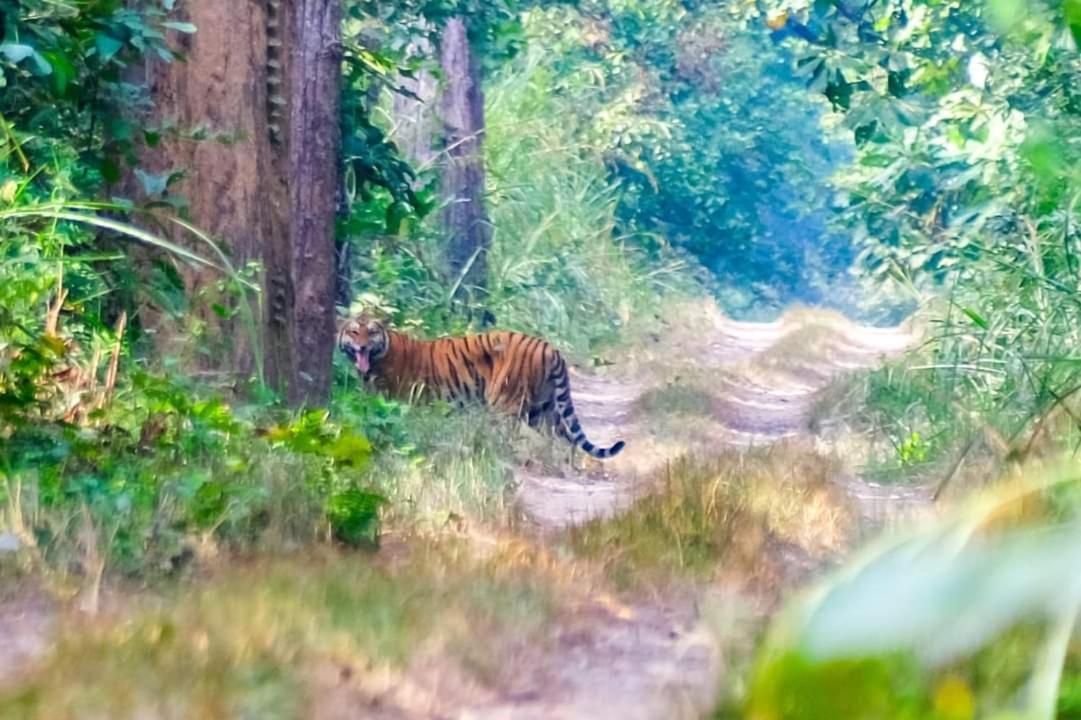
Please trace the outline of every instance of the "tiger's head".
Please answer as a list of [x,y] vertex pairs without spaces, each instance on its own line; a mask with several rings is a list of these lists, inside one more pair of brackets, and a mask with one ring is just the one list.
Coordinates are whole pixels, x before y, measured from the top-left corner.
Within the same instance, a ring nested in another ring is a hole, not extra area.
[[388,334],[384,325],[366,314],[362,314],[346,321],[341,327],[338,334],[338,347],[352,362],[361,376],[365,378],[370,371],[372,362],[377,361],[385,355],[388,349]]

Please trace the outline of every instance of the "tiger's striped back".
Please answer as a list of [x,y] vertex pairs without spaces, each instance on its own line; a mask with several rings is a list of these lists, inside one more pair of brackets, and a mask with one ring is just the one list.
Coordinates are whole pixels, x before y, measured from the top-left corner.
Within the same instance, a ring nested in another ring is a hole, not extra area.
[[498,411],[523,417],[532,427],[549,426],[559,435],[595,458],[606,459],[619,453],[626,443],[619,441],[607,448],[599,448],[587,439],[574,410],[566,362],[558,351],[545,340],[519,333],[503,331],[426,341],[386,329],[382,324],[362,316],[345,325],[339,335],[339,348],[353,359],[361,374],[372,378],[377,387],[396,397],[408,397],[420,391],[427,392],[453,403],[481,402]]

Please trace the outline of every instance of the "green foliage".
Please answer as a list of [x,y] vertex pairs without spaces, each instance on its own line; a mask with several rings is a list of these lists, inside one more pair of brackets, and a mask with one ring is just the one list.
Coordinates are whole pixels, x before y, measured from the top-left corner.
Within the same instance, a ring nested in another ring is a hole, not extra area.
[[[904,719],[953,720],[950,715],[934,713],[931,703],[921,696],[921,678],[913,664],[905,658],[859,658],[834,660],[816,663],[794,652],[777,658],[759,673],[751,690],[753,698],[747,711],[749,717],[773,720],[828,720],[838,718],[900,720]],[[737,716],[730,711],[718,711],[717,718]]]
[[1056,704],[1069,706],[1073,681],[1060,682],[1065,664],[1071,661],[1070,643],[1081,608],[1081,584],[1074,580],[1078,537],[1078,506],[1064,507],[1052,500],[1058,495],[1077,491],[1076,464],[1068,461],[1059,471],[1001,488],[926,527],[878,542],[780,618],[764,651],[746,704],[753,717],[930,717],[953,718],[992,717],[1013,705],[1021,717],[1052,717]]
[[[824,105],[808,93],[791,71],[787,52],[772,46],[764,35],[746,27],[738,13],[724,6],[653,0],[643,3],[599,2],[548,6],[526,13],[525,27],[529,45],[550,56],[549,85],[559,94],[569,86],[590,84],[591,92],[577,96],[568,116],[583,127],[580,135],[602,151],[610,178],[619,185],[617,233],[650,252],[669,244],[690,252],[725,285],[744,290],[742,301],[731,291],[720,296],[737,312],[767,312],[795,299],[818,301],[824,285],[842,282],[852,254],[843,236],[827,234],[824,224],[828,195],[823,182],[848,147],[818,126]],[[837,300],[836,290],[824,299]]]
[[913,371],[881,373],[872,385],[872,406],[899,448],[912,432],[921,432],[929,444],[929,457],[966,444],[977,435],[991,436],[1002,451],[1027,451],[1038,433],[1058,424],[1045,422],[1056,413],[1071,414],[1072,396],[1080,380],[1075,362],[1079,241],[1077,209],[1081,191],[1081,155],[1076,142],[1081,120],[1081,63],[1071,31],[1072,4],[1055,2],[909,2],[878,0],[855,7],[840,2],[787,4],[768,15],[776,36],[791,38],[809,83],[831,101],[838,122],[851,132],[857,148],[854,162],[834,177],[843,198],[836,221],[862,245],[861,264],[866,278],[929,299],[924,316],[932,322],[932,337],[910,364]]
[[174,56],[165,41],[165,31],[194,32],[193,26],[168,20],[172,3],[135,9],[114,1],[77,2],[65,0],[23,0],[0,8],[0,90],[0,139],[15,156],[24,173],[63,158],[80,163],[69,167],[68,186],[87,190],[100,181],[114,182],[120,178],[120,159],[131,161],[137,141],[160,139],[161,129],[138,129],[115,108],[132,108],[146,103],[145,92],[125,77],[124,69],[143,53],[152,53],[169,62]]
[[368,490],[364,472],[373,449],[364,437],[348,427],[331,422],[326,413],[305,413],[267,431],[217,398],[204,397],[188,384],[138,373],[80,424],[44,419],[28,423],[7,415],[0,447],[0,505],[8,505],[6,522],[47,560],[68,561],[87,529],[70,521],[80,515],[97,536],[98,552],[125,572],[166,566],[182,555],[186,544],[207,533],[221,541],[246,546],[272,531],[314,540],[323,517],[331,530],[345,542],[376,541],[381,498]]
[[[379,311],[400,327],[424,335],[458,334],[475,328],[488,312],[500,326],[544,335],[569,351],[583,354],[617,340],[629,319],[648,310],[656,293],[694,288],[696,282],[680,277],[683,265],[667,250],[643,250],[637,238],[615,236],[620,193],[605,170],[606,139],[594,134],[584,109],[593,101],[605,82],[577,57],[555,55],[544,45],[550,22],[545,12],[524,15],[525,48],[492,69],[487,89],[485,150],[488,176],[488,205],[494,228],[485,307],[470,307],[452,296],[455,278],[448,278],[441,267],[443,232],[426,216],[434,205],[431,173],[414,180],[420,211],[401,206],[389,193],[349,194],[350,213],[342,228],[350,248],[354,271],[352,281],[357,305]],[[385,44],[403,54],[407,49],[391,37]]]
[[529,48],[497,74],[488,90],[486,151],[494,235],[489,260],[489,306],[502,324],[542,334],[563,347],[583,351],[617,340],[632,318],[649,314],[662,293],[688,291],[695,285],[684,264],[671,253],[657,251],[651,259],[640,249],[636,238],[616,236],[619,188],[610,181],[604,167],[605,143],[592,135],[590,120],[583,112],[601,90],[604,81],[592,73],[590,65],[568,66],[569,59],[555,54],[532,34],[549,28],[549,16],[538,13],[527,18],[526,27],[531,39]]
[[374,100],[383,88],[395,93],[409,93],[395,82],[399,74],[410,76],[413,72],[407,65],[409,58],[399,49],[375,50],[365,36],[371,20],[363,3],[348,4],[350,19],[342,30],[345,38],[343,93],[342,99],[343,159],[346,170],[346,199],[352,212],[341,229],[346,236],[367,231],[398,233],[404,220],[413,216],[423,217],[434,205],[428,193],[414,191],[416,173],[401,156],[382,128],[373,120]]
[[373,22],[385,37],[384,46],[395,52],[406,51],[420,36],[428,39],[434,46],[438,46],[438,36],[447,20],[453,17],[461,17],[467,20],[470,41],[481,62],[494,67],[513,56],[522,46],[522,34],[519,13],[533,3],[516,0],[409,0],[390,2],[383,0],[350,0],[349,12],[352,17]]

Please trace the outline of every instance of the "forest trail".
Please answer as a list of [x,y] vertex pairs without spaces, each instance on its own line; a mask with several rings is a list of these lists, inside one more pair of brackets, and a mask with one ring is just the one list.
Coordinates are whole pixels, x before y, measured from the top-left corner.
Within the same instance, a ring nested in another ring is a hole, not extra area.
[[[872,367],[905,351],[917,339],[911,329],[865,327],[831,314],[800,310],[772,323],[736,322],[709,307],[687,328],[668,328],[655,334],[652,351],[614,366],[604,376],[579,372],[572,374],[572,393],[580,419],[591,439],[600,446],[624,437],[628,449],[600,468],[576,474],[522,470],[517,500],[524,515],[540,536],[551,535],[572,524],[617,513],[650,488],[646,479],[680,454],[759,447],[801,437],[820,444],[825,436],[811,431],[816,401],[831,382],[847,372]],[[555,652],[541,673],[546,687],[521,698],[461,715],[489,720],[538,718],[649,720],[703,717],[715,700],[723,661],[714,637],[693,606],[660,605],[646,599],[613,613],[598,606],[587,622],[560,630]],[[870,483],[850,473],[836,478],[858,512],[862,532],[871,533],[889,523],[901,521],[930,507],[930,492],[926,488],[890,487]],[[689,377],[709,385],[712,423],[685,424],[675,439],[642,411],[643,400],[660,387],[677,388]]]
[[[773,323],[743,323],[724,318],[714,306],[697,304],[674,313],[677,325],[658,320],[657,330],[635,346],[635,351],[599,372],[575,371],[572,376],[573,399],[586,432],[598,445],[625,438],[628,449],[609,463],[588,462],[576,473],[535,465],[519,469],[516,505],[525,521],[526,551],[561,556],[560,531],[591,518],[614,515],[648,490],[667,463],[683,455],[745,449],[802,439],[827,452],[845,428],[820,425],[815,405],[824,390],[843,373],[873,366],[911,346],[916,336],[905,328],[872,329],[817,311],[796,311]],[[661,592],[614,596],[585,580],[545,630],[543,641],[500,659],[507,678],[493,684],[476,681],[454,663],[441,660],[371,679],[375,687],[361,691],[331,672],[320,691],[313,717],[340,718],[495,720],[676,720],[704,717],[715,703],[728,659],[716,639],[730,627],[743,634],[761,615],[716,587],[703,595]],[[41,592],[0,601],[0,685],[48,650],[57,611]],[[850,499],[867,533],[930,507],[929,492],[920,488],[878,486],[846,472],[833,479]],[[650,405],[660,395],[674,396],[709,416],[660,415]]]
[[[827,387],[844,373],[869,368],[904,352],[917,338],[912,330],[904,327],[881,328],[859,325],[833,315],[799,311],[772,323],[738,322],[708,308],[701,317],[700,335],[662,336],[651,356],[604,376],[572,371],[572,396],[583,427],[595,443],[603,446],[620,437],[627,441],[627,449],[596,474],[554,474],[521,472],[518,500],[527,518],[543,532],[555,531],[599,516],[614,515],[645,488],[640,480],[674,458],[665,448],[674,440],[686,452],[763,447],[779,441],[814,435],[811,426],[816,402]],[[704,436],[699,428],[685,428],[686,437],[665,438],[636,407],[651,390],[678,384],[687,371],[708,376],[713,386],[712,415],[715,422]],[[930,497],[924,488],[881,486],[852,477],[843,481],[870,526],[886,524],[925,506]]]

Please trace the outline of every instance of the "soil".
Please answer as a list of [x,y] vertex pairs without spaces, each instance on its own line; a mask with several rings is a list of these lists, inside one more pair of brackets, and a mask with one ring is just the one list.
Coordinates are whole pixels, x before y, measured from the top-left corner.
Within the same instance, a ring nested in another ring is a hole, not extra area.
[[[572,373],[572,396],[583,427],[594,443],[603,446],[622,438],[628,443],[623,453],[597,468],[575,474],[520,471],[518,503],[540,537],[589,519],[615,514],[651,487],[646,478],[673,458],[635,405],[651,389],[681,382],[671,378],[673,370],[700,377],[718,371],[709,434],[682,444],[680,450],[707,450],[711,447],[749,448],[812,435],[811,418],[818,396],[843,373],[872,367],[910,347],[916,337],[910,328],[873,328],[835,318],[804,314],[772,323],[734,322],[709,307],[701,309],[696,327],[675,329],[658,338],[655,351],[608,368],[604,375],[581,371]],[[715,700],[723,667],[721,650],[696,601],[657,606],[643,600],[621,618],[600,611],[571,627],[562,627],[556,650],[544,660],[547,686],[530,696],[467,712],[461,718],[535,718],[655,720],[703,717]],[[835,478],[858,510],[865,534],[876,532],[889,523],[902,522],[931,508],[931,491],[926,488],[881,486],[849,473]],[[804,559],[792,554],[788,576],[804,578],[810,573]],[[799,343],[807,335],[815,342]]]
[[[601,370],[575,370],[572,375],[572,395],[583,426],[593,443],[604,446],[621,438],[628,442],[624,453],[607,463],[584,462],[581,471],[550,470],[535,466],[519,469],[517,499],[527,533],[538,543],[574,523],[615,513],[651,487],[648,478],[678,453],[762,446],[797,437],[823,444],[831,431],[812,432],[815,404],[826,387],[844,373],[873,366],[911,346],[916,336],[907,328],[873,328],[810,312],[794,313],[775,323],[736,323],[709,307],[696,309],[689,325],[661,328],[645,349]],[[333,667],[312,672],[323,699],[313,711],[317,717],[455,718],[479,720],[581,719],[666,720],[702,717],[716,700],[726,661],[718,642],[718,626],[738,623],[738,606],[725,597],[635,598],[588,597],[570,612],[560,613],[544,647],[526,647],[509,663],[515,678],[496,689],[475,687],[438,664],[418,667],[376,689]],[[49,644],[54,608],[44,593],[0,594],[0,686],[13,681]],[[848,472],[835,480],[851,499],[868,534],[928,510],[931,492],[924,488],[879,486]],[[709,382],[710,422],[678,430],[679,438],[666,437],[642,410],[641,399],[652,391],[689,382]],[[791,564],[807,563],[793,551]]]

